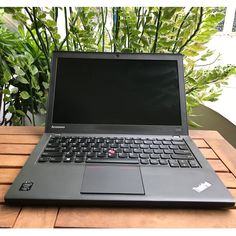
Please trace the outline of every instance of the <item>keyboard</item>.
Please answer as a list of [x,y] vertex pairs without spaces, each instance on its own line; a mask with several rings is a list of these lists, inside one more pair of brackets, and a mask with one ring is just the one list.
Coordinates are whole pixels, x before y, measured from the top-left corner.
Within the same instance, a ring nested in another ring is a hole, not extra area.
[[39,158],[37,163],[74,163],[78,164],[89,163],[103,163],[126,164],[135,164],[149,166],[158,166],[178,168],[200,168],[200,165],[183,139],[179,137],[157,138],[144,138],[122,137],[90,137],[68,136],[62,136],[52,135],[50,138],[45,148]]

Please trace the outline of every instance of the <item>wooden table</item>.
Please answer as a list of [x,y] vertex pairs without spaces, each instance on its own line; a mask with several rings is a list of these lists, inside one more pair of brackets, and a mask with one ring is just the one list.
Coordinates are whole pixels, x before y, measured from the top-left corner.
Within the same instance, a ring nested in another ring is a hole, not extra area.
[[[75,227],[101,227],[105,228],[110,227],[121,228],[136,227],[236,227],[236,207],[229,210],[209,210],[187,209],[164,209],[114,208],[97,208],[75,207],[12,207],[4,204],[4,195],[35,146],[38,142],[44,130],[42,127],[0,127],[0,227],[17,228],[50,228],[54,227],[58,228]],[[236,151],[217,131],[191,131],[190,134],[196,144],[232,194],[236,197]]]

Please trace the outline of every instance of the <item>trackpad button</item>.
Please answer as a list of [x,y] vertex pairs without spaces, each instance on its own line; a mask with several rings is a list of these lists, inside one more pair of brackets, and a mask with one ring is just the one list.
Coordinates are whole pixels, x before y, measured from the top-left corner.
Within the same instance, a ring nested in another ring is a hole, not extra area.
[[139,167],[129,166],[108,166],[92,165],[90,166],[86,166],[85,169],[82,185],[80,193],[89,194],[87,193],[94,194],[132,194],[145,195],[144,191],[141,174]]

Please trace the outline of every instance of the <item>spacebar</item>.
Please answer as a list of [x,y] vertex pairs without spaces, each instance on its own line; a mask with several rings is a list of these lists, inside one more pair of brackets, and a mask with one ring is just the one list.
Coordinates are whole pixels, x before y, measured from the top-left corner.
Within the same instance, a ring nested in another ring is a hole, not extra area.
[[119,159],[90,159],[90,158],[86,160],[86,163],[110,163],[125,164],[139,164],[139,160],[138,159],[134,160],[136,159],[125,159],[127,160]]

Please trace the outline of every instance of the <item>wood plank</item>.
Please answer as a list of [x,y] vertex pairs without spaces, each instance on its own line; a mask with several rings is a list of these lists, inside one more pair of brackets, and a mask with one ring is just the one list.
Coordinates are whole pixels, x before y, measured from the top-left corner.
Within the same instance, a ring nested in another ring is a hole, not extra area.
[[18,174],[20,170],[20,169],[13,168],[15,169],[9,168],[0,168],[0,184],[11,184],[14,180]]
[[0,154],[30,154],[33,150],[35,146],[36,145],[31,145],[15,144],[0,144]]
[[106,227],[124,228],[137,227],[142,228],[163,227],[180,228],[184,227],[188,228],[197,227],[236,227],[236,210],[204,210],[170,209],[145,209],[115,208],[62,208],[59,212],[55,227],[96,227],[108,228]]
[[28,155],[0,155],[0,167],[22,167],[28,158]]
[[54,227],[55,221],[57,216],[58,208],[44,207],[24,207],[21,211],[15,223],[14,228],[50,228]]
[[20,208],[18,207],[13,207],[4,205],[0,205],[0,228],[9,228],[13,227],[13,226],[18,215],[20,211]]
[[0,143],[3,144],[37,144],[39,141],[41,136],[39,135],[0,135]]
[[27,134],[42,135],[44,131],[44,127],[36,126],[0,126],[0,134],[8,134],[6,135],[13,134]]
[[207,141],[210,146],[214,151],[217,155],[228,168],[234,175],[236,178],[236,149],[225,140],[213,140],[209,139]]
[[231,188],[236,188],[236,178],[230,173],[222,173],[218,172],[217,174],[220,178],[226,187]]
[[189,130],[189,134],[194,140],[195,138],[198,139],[224,139],[223,136],[221,136],[219,132],[211,130]]
[[193,141],[198,148],[207,148],[210,146],[202,139],[193,139]]
[[206,159],[219,159],[219,158],[212,149],[208,148],[199,148],[199,149]]
[[209,163],[216,172],[229,172],[228,168],[219,160],[208,160]]
[[0,185],[0,203],[3,203],[4,201],[4,197],[10,186],[11,185]]

